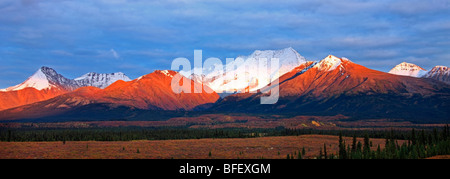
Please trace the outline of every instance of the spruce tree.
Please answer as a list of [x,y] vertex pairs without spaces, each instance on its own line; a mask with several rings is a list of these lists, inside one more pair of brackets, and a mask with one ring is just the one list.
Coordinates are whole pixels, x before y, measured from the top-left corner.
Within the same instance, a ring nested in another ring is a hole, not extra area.
[[413,146],[417,144],[416,143],[415,131],[413,127],[411,134],[411,143]]
[[422,128],[419,138],[419,144],[424,145],[426,144],[425,132]]
[[433,131],[433,137],[432,141],[434,144],[438,142],[439,140],[438,133],[436,128],[434,128]]
[[339,159],[343,159],[347,158],[345,156],[346,151],[345,146],[345,142],[343,140],[342,136],[342,132],[340,132],[339,135]]
[[358,154],[359,153],[362,153],[362,145],[360,141],[358,141],[356,150]]
[[347,145],[346,155],[346,159],[351,159],[351,155],[349,154],[351,154],[351,150],[350,145]]
[[344,140],[343,145],[343,157],[341,158],[345,159],[349,159],[348,158],[347,152],[348,153],[347,151],[350,151],[350,146],[348,145],[346,150],[346,143]]
[[366,133],[364,137],[364,142],[363,153],[363,157],[367,159],[370,154],[370,144],[368,134]]
[[376,159],[381,159],[382,158],[381,153],[381,149],[380,145],[378,145],[376,155]]
[[355,153],[356,152],[357,140],[355,133],[353,136],[352,144],[352,148],[351,149],[352,153]]

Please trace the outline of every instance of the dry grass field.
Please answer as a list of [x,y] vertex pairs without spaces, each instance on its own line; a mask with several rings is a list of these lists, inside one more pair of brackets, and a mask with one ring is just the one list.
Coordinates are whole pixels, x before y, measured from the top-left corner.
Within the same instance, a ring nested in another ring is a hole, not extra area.
[[[314,158],[319,154],[319,150],[326,144],[328,154],[332,153],[336,154],[338,149],[338,136],[322,135],[303,135],[299,136],[269,137],[251,138],[217,139],[199,139],[177,140],[156,140],[122,141],[107,142],[95,141],[68,141],[64,144],[61,142],[0,142],[0,158],[3,159],[172,159],[245,159],[255,159],[259,158],[274,159],[282,159],[286,158],[287,154],[294,155],[304,147],[306,152],[305,158]],[[371,139],[374,151],[378,145],[384,147],[385,139]],[[343,137],[347,144],[351,144],[351,138]],[[362,142],[362,138],[357,139]]]

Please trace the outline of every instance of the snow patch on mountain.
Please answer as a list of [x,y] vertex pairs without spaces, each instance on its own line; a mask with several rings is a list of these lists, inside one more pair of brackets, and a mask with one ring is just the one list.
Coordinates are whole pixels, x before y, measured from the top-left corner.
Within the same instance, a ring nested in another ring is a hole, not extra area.
[[314,61],[313,63],[299,72],[298,73],[298,74],[302,74],[306,72],[307,71],[312,68],[319,63],[318,61]]
[[169,77],[173,77],[174,76],[170,74],[168,70],[164,70],[160,72]]

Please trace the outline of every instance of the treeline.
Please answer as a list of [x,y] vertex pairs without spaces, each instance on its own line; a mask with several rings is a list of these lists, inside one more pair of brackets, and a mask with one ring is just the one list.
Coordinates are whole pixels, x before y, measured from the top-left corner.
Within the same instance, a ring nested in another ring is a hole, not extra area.
[[[387,139],[408,140],[412,132],[403,130],[327,130],[305,129],[290,129],[281,127],[269,129],[250,129],[236,128],[214,129],[195,129],[179,127],[111,127],[109,128],[0,128],[0,141],[60,141],[64,140],[71,141],[87,141],[91,140],[98,141],[118,141],[141,140],[156,140],[179,139],[221,138],[243,138],[269,136],[296,136],[309,134],[328,135],[338,135],[350,137],[389,138]],[[421,137],[425,135],[427,139],[432,136],[430,132],[441,133],[446,130],[434,129],[434,131],[427,129]]]
[[189,139],[212,138],[235,138],[256,137],[256,135],[250,135],[258,132],[257,130],[253,131],[245,131],[245,133],[237,130],[216,130],[198,129],[156,128],[98,128],[94,129],[89,129],[0,129],[0,141],[6,141],[10,142],[14,141],[18,142],[33,141],[120,141],[143,140],[157,140],[180,139]]
[[450,130],[448,124],[440,131],[434,129],[431,131],[422,130],[418,132],[412,129],[405,141],[400,142],[395,137],[396,135],[394,131],[386,133],[385,143],[383,148],[379,145],[376,146],[376,150],[372,150],[373,145],[368,134],[364,135],[363,143],[357,141],[355,134],[350,144],[344,141],[341,133],[339,136],[339,149],[337,155],[331,154],[332,155],[327,155],[325,143],[323,149],[320,150],[318,159],[393,159],[419,159],[439,155],[450,155]]
[[[220,129],[201,129],[179,128],[159,128],[125,127],[120,128],[47,128],[21,128],[17,129],[7,128],[0,128],[0,141],[119,141],[142,140],[157,140],[180,139],[220,138],[243,138],[269,136],[295,136],[308,134],[331,135],[337,135],[363,137],[365,134],[372,138],[385,138],[387,132],[383,131],[350,131],[328,130],[300,129],[289,129],[281,127],[272,129],[244,129],[240,128]],[[407,134],[403,131],[395,131],[390,134],[392,138],[399,139],[406,139]]]
[[16,129],[8,128],[0,128],[0,141],[20,142],[33,141],[120,141],[143,140],[158,140],[181,139],[221,138],[244,138],[268,136],[281,136],[306,134],[319,133],[319,131],[313,131],[305,130],[305,131],[285,129],[286,128],[266,129],[243,129],[239,128],[215,129],[194,129],[179,127],[159,127],[120,127],[116,128],[20,128]]
[[409,133],[405,130],[393,130],[395,129],[387,130],[329,130],[307,129],[294,129],[282,128],[278,128],[276,129],[281,129],[274,135],[287,136],[295,136],[308,134],[329,135],[340,135],[348,137],[354,137],[352,136],[361,137],[365,137],[366,135],[371,138],[385,138],[390,137],[401,140],[406,140],[409,135]]

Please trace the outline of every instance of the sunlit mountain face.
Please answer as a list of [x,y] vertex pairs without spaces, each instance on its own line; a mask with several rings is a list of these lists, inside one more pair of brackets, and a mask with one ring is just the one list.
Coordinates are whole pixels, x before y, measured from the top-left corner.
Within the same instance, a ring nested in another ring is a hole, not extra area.
[[[80,114],[94,113],[108,121],[107,113],[114,111],[121,111],[122,117],[133,119],[144,111],[186,111],[256,113],[264,114],[315,115],[343,115],[361,118],[403,118],[417,120],[428,119],[445,120],[448,115],[448,106],[447,102],[450,97],[450,85],[445,83],[446,67],[436,67],[430,70],[426,75],[416,76],[417,70],[426,71],[412,64],[403,63],[393,68],[415,74],[394,74],[378,71],[360,65],[346,58],[329,55],[318,61],[307,61],[291,48],[287,48],[279,51],[256,51],[250,56],[276,57],[288,65],[280,65],[278,71],[284,71],[277,79],[278,84],[269,83],[261,87],[256,85],[251,91],[249,83],[240,84],[229,81],[215,87],[223,87],[236,85],[233,89],[242,89],[221,97],[211,87],[214,81],[208,81],[208,74],[200,76],[185,74],[170,70],[156,70],[152,73],[131,80],[122,73],[103,74],[89,73],[73,80],[65,78],[48,67],[42,68],[23,83],[6,89],[2,93],[4,110],[0,112],[3,120],[8,120],[36,118],[44,118],[52,116],[71,116],[75,118]],[[275,86],[279,87],[277,103],[269,105],[261,104],[261,97],[268,96],[267,92]],[[174,83],[179,84],[185,81],[189,82],[191,86],[179,86],[181,93],[174,92],[173,83],[175,76],[181,77]],[[220,77],[227,77],[226,71],[223,73]],[[80,81],[87,83],[80,85]]]
[[[304,65],[280,78],[279,87],[279,101],[273,105],[260,105],[259,100],[263,93],[251,94],[238,94],[226,97],[214,106],[212,110],[221,111],[230,111],[239,112],[250,111],[268,113],[280,113],[326,115],[332,115],[341,114],[363,118],[379,117],[398,118],[417,118],[422,119],[439,118],[446,121],[448,114],[447,110],[449,106],[447,102],[450,96],[450,86],[442,82],[427,78],[419,78],[401,75],[395,75],[367,68],[357,64],[345,58],[340,58],[330,55],[320,61]],[[266,90],[262,87],[261,91]],[[302,71],[307,68],[308,70]]]

